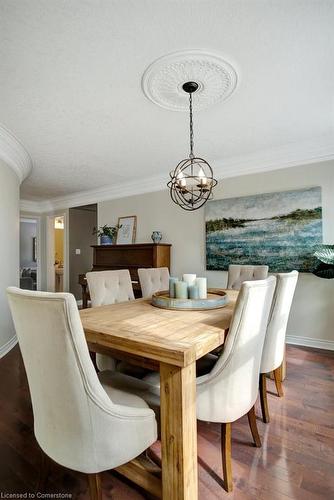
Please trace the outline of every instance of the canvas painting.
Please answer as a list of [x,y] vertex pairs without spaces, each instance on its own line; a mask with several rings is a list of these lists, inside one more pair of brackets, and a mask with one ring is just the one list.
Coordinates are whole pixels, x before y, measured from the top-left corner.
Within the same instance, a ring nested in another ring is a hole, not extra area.
[[205,215],[206,227],[206,256],[207,270],[227,270],[229,264],[250,265],[259,265],[268,264],[270,272],[288,272],[295,269],[301,272],[312,272],[316,260],[313,256],[314,247],[322,242],[322,218],[321,187],[316,187],[307,189],[291,191],[270,193],[207,202]]

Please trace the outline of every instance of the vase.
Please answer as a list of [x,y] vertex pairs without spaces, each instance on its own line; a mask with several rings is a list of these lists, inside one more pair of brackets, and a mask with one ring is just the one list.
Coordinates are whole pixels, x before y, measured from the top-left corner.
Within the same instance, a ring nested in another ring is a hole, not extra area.
[[112,245],[113,243],[112,237],[111,239],[108,235],[101,235],[100,238],[100,244],[103,245]]
[[159,231],[153,231],[151,237],[152,241],[156,244],[157,244],[161,241],[162,237],[162,233]]

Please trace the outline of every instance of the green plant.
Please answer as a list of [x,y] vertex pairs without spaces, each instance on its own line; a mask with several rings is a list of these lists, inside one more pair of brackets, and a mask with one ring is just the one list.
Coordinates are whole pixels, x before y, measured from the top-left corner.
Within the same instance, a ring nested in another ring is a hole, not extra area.
[[121,225],[112,226],[104,225],[105,226],[101,226],[97,229],[98,228],[94,228],[93,233],[93,235],[98,235],[96,236],[100,237],[104,235],[109,237],[112,239],[114,238],[121,226]]
[[314,256],[320,261],[316,267],[313,272],[317,276],[328,279],[334,279],[334,245],[318,245],[315,250]]

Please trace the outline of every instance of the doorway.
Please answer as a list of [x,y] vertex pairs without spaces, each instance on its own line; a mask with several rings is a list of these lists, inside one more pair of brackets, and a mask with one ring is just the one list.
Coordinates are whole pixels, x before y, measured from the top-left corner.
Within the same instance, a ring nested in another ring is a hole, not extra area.
[[54,265],[55,273],[55,292],[64,292],[64,256],[65,252],[64,245],[64,216],[60,216],[55,218],[54,230],[54,234],[55,250],[54,248],[55,261]]
[[40,254],[40,217],[33,217],[25,216],[20,218],[20,288],[31,290],[41,290],[41,277]]
[[67,246],[66,242],[67,240],[66,213],[62,213],[56,215],[48,216],[47,227],[47,290],[51,292],[63,292],[68,290],[67,281],[67,254],[66,250]]

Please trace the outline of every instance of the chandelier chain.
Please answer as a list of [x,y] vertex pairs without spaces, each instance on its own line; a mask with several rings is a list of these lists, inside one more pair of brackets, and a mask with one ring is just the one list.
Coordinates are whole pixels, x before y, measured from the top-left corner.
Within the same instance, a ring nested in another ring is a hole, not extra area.
[[190,93],[189,96],[189,102],[190,120],[190,151],[189,158],[192,159],[194,158],[193,147],[194,147],[194,143],[193,124],[193,116],[192,97],[192,93]]

